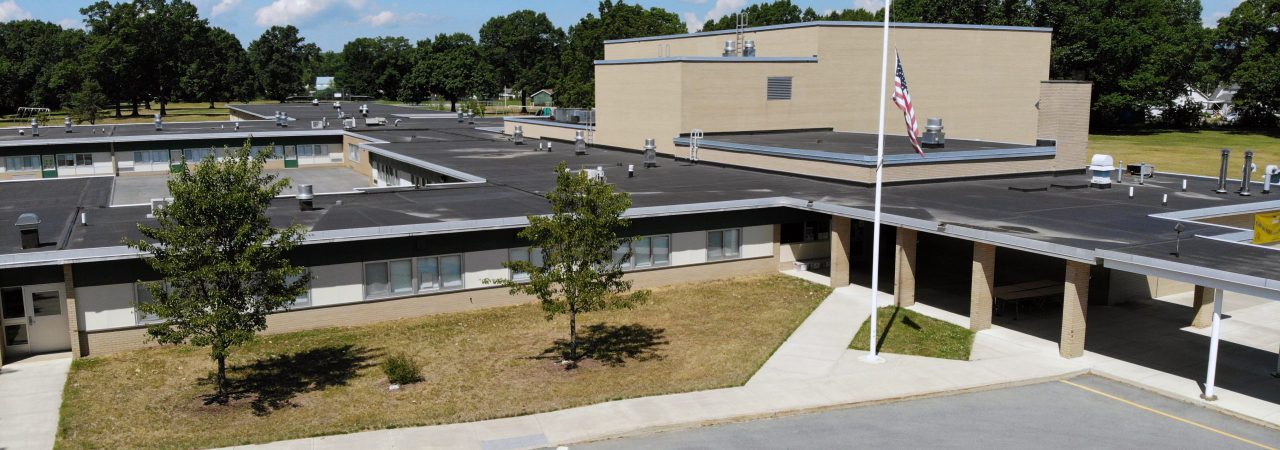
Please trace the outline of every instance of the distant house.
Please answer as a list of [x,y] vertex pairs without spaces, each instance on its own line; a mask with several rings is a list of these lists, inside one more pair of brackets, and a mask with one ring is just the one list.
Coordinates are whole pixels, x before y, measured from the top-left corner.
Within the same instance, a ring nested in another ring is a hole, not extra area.
[[333,87],[334,81],[334,77],[329,76],[327,77],[316,77],[315,84],[315,90],[320,91],[327,90]]
[[504,100],[508,100],[515,99],[517,95],[514,93],[512,88],[506,87],[508,88],[503,88],[503,92],[499,94],[499,99]]
[[[1239,85],[1220,85],[1211,92],[1207,94],[1193,87],[1189,87],[1187,93],[1175,99],[1174,103],[1180,106],[1191,104],[1198,105],[1202,113],[1209,116],[1219,117],[1228,121],[1234,121],[1237,115],[1233,107],[1233,98],[1239,89]],[[1152,110],[1158,116],[1161,110]]]
[[553,99],[554,93],[554,89],[543,89],[536,92],[532,95],[530,97],[534,106],[554,106]]

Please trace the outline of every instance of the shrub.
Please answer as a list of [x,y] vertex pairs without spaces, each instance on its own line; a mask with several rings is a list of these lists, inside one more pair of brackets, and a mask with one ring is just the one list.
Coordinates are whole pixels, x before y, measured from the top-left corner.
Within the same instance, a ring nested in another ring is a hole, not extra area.
[[421,380],[420,368],[416,361],[402,353],[397,353],[388,357],[383,361],[382,368],[390,383],[395,384],[410,384]]

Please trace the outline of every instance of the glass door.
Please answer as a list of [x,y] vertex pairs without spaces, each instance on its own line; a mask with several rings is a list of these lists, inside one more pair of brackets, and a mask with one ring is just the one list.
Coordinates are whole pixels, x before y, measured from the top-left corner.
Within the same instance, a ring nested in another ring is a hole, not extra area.
[[298,155],[297,150],[295,146],[290,145],[288,146],[284,146],[284,168],[298,168]]
[[29,329],[31,324],[29,323],[30,317],[26,302],[21,287],[9,287],[0,289],[0,314],[3,318],[0,323],[3,329],[4,346],[6,355],[24,355],[30,353]]
[[58,168],[55,155],[49,154],[51,155],[43,155],[41,159],[42,165],[42,178],[58,178]]

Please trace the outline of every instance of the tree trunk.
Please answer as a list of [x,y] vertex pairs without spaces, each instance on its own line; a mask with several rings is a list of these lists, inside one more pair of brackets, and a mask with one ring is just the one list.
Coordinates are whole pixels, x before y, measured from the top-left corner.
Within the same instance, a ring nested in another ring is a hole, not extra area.
[[131,103],[132,108],[132,112],[131,116],[136,117],[140,116],[139,109],[139,101],[135,99]]
[[458,102],[455,100],[450,100],[451,104],[451,108],[450,111],[452,112],[456,112],[457,110],[456,103]]
[[161,100],[160,105],[160,115],[163,117],[167,116],[167,101],[165,100]]
[[121,105],[119,101],[115,101],[114,103],[115,109],[115,117],[118,118],[123,118]]
[[567,359],[571,362],[571,366],[575,366],[579,358],[577,349],[578,345],[578,341],[576,333],[576,308],[570,307],[570,324],[571,334],[569,355]]
[[526,93],[523,89],[520,91],[521,101],[521,114],[527,114],[528,110],[527,109],[527,98]]
[[226,394],[225,360],[225,356],[219,356],[217,359],[218,365],[216,379],[217,392],[220,397]]

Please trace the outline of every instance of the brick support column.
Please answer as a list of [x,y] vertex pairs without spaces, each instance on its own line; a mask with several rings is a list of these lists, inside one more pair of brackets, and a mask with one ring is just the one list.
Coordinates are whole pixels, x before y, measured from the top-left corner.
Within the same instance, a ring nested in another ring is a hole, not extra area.
[[785,270],[782,265],[781,258],[781,224],[774,224],[772,228],[773,252],[774,265],[780,270]]
[[1074,358],[1082,356],[1085,344],[1086,324],[1090,270],[1090,265],[1081,262],[1067,261],[1066,266],[1060,341],[1060,355],[1065,358]]
[[67,313],[71,347],[71,351],[73,358],[79,358],[83,355],[81,347],[81,333],[78,321],[78,308],[73,273],[71,264],[64,264],[63,269],[66,314]]
[[850,285],[851,258],[850,252],[852,237],[852,222],[851,218],[833,216],[831,223],[831,252],[830,277],[831,287],[837,288]]
[[989,244],[974,242],[972,260],[970,319],[970,329],[976,331],[989,329],[992,323],[994,292],[995,262],[996,247]]
[[1204,328],[1210,326],[1212,322],[1212,316],[1214,308],[1215,289],[1197,285],[1194,289],[1194,296],[1193,303],[1194,317],[1192,321],[1191,326],[1198,328]]
[[896,304],[905,307],[914,305],[916,300],[916,288],[917,244],[918,235],[917,231],[899,227],[897,230],[895,276],[894,289]]

